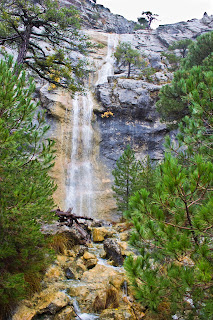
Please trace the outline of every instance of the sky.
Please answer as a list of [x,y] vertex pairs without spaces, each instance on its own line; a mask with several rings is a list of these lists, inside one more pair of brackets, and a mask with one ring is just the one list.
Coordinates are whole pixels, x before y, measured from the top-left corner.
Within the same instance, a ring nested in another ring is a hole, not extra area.
[[159,20],[152,24],[152,28],[154,28],[161,24],[173,23],[182,21],[186,21],[195,18],[201,19],[205,11],[209,15],[213,15],[213,0],[97,0],[97,4],[101,4],[110,9],[112,13],[119,14],[130,20],[137,21],[137,18],[141,16],[142,11],[151,11],[151,12],[159,15],[158,19]]

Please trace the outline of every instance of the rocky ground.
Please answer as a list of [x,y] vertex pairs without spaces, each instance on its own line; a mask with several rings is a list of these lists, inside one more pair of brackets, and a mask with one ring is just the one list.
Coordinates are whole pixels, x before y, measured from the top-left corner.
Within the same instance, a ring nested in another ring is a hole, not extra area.
[[[51,226],[44,226],[42,231],[48,234],[55,234],[58,239],[55,246],[58,252],[56,259],[46,272],[43,279],[41,292],[35,294],[32,299],[23,301],[16,311],[12,320],[44,320],[101,319],[110,320],[115,319],[119,320],[130,319],[145,319],[146,313],[144,308],[137,304],[133,297],[122,265],[125,257],[130,254],[135,254],[127,244],[129,234],[129,226],[125,223],[118,223],[114,225],[104,225],[99,222],[88,227],[84,231],[90,234],[91,240],[85,242],[85,238],[78,230],[74,224],[72,227],[62,226],[58,223]],[[64,237],[69,239],[64,247]]]

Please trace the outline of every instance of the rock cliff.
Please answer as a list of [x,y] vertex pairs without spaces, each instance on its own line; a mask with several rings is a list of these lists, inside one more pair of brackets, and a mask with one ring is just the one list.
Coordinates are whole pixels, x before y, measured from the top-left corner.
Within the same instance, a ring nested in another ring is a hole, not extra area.
[[132,33],[134,29],[136,23],[132,21],[126,20],[123,16],[119,15],[115,15],[110,12],[110,10],[102,5],[96,4],[94,2],[87,0],[82,1],[78,0],[60,0],[61,4],[67,6],[74,5],[81,13],[82,19],[84,27],[90,29],[99,29],[105,32],[122,33]]
[[[122,17],[112,14],[108,9],[87,1],[70,0],[62,1],[63,5],[75,5],[80,11],[83,17],[84,27],[91,28],[85,31],[94,43],[101,44],[100,48],[91,52],[89,59],[92,70],[87,86],[86,95],[72,100],[68,93],[59,91],[48,92],[47,86],[40,88],[40,95],[43,107],[48,110],[48,120],[51,125],[50,135],[57,141],[57,154],[55,168],[53,174],[58,185],[58,189],[55,195],[55,199],[58,206],[63,209],[74,206],[74,211],[78,214],[84,214],[99,218],[113,220],[119,219],[116,213],[116,207],[111,188],[112,180],[111,171],[126,145],[130,144],[135,151],[138,158],[143,158],[147,153],[154,159],[158,160],[162,158],[164,137],[168,132],[166,125],[160,122],[159,116],[156,111],[155,104],[158,98],[158,93],[163,84],[171,82],[172,76],[171,67],[166,59],[162,58],[161,53],[166,50],[173,41],[188,38],[194,39],[203,32],[207,32],[213,29],[213,16],[204,15],[201,20],[195,19],[170,25],[161,26],[155,30],[140,30],[133,32],[134,23],[128,21]],[[135,68],[130,79],[126,78],[127,72],[125,68],[118,69],[112,56],[119,41],[130,42],[132,46],[140,51],[152,73],[146,76],[143,68]],[[92,15],[99,13],[99,19],[93,19]]]

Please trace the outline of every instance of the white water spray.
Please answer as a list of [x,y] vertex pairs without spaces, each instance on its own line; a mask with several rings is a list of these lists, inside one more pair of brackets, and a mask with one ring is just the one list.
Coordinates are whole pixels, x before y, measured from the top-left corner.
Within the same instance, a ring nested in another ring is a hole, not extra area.
[[[91,123],[93,111],[93,103],[92,94],[89,90],[84,96],[76,95],[72,102],[71,122],[72,128],[72,145],[70,161],[67,172],[67,182],[66,209],[73,208],[73,212],[78,215],[91,217],[94,216],[95,204],[94,182],[95,178],[94,174],[93,153],[93,131]],[[107,77],[114,74],[113,67],[114,59],[112,55],[119,41],[119,35],[115,34],[108,34],[108,51],[103,65],[98,73],[98,79],[95,85],[107,82]]]
[[107,82],[107,80],[108,76],[112,76],[114,73],[113,64],[115,60],[114,56],[113,58],[113,53],[114,53],[119,41],[119,35],[117,34],[108,34],[108,49],[106,59],[105,57],[105,62],[100,70],[99,69],[98,75],[98,79],[96,83],[96,85],[102,84],[106,82]]
[[93,171],[92,164],[93,132],[91,124],[93,105],[92,97],[90,91],[84,96],[77,95],[73,100],[73,109],[71,114],[72,132],[72,143],[71,160],[68,169],[67,191],[66,204],[66,208],[73,208],[73,211],[78,215],[85,215],[90,217],[94,208],[92,199],[93,187]]

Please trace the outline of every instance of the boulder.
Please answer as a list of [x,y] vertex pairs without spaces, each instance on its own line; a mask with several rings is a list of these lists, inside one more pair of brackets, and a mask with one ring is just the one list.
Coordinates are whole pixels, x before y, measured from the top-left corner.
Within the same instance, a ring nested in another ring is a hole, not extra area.
[[96,228],[93,228],[92,233],[92,237],[94,242],[103,242],[106,236],[110,235],[111,234],[108,229],[107,229],[104,227],[100,227]]
[[58,313],[54,316],[53,320],[66,320],[75,319],[76,315],[73,309],[74,308],[69,306],[67,307]]
[[103,302],[106,298],[106,294],[107,290],[110,286],[110,284],[120,292],[121,287],[125,280],[124,273],[119,272],[113,267],[97,264],[95,267],[85,272],[84,273],[79,284],[68,288],[69,295],[76,298],[81,308],[81,312],[87,312],[91,313],[94,312],[93,305],[98,296]]
[[44,282],[51,282],[56,281],[56,282],[64,279],[64,275],[63,271],[60,266],[56,265],[53,265],[49,267],[45,274],[44,280],[46,281]]
[[30,320],[35,316],[36,312],[36,310],[26,307],[28,306],[23,305],[19,307],[16,311],[16,312],[12,318],[12,320]]
[[37,306],[37,314],[40,314],[49,313],[53,315],[57,313],[56,312],[67,306],[70,301],[69,297],[63,292],[61,291],[57,291],[59,292],[52,292],[48,294],[47,292],[42,292],[44,293],[40,295],[40,300]]
[[106,257],[109,259],[113,260],[115,266],[119,266],[123,265],[123,260],[124,260],[122,255],[120,246],[119,245],[116,240],[112,239],[106,239],[104,242],[104,249],[106,252]]
[[86,267],[89,269],[93,268],[97,264],[98,260],[96,256],[95,255],[90,253],[86,251],[83,256],[83,259],[84,257]]
[[132,320],[137,319],[130,308],[128,306],[121,309],[107,309],[103,311],[102,312],[100,315],[100,320]]
[[129,232],[127,231],[120,233],[120,240],[123,241],[128,241],[129,237]]
[[76,276],[71,269],[72,268],[66,268],[64,271],[65,275],[67,279],[76,279]]

